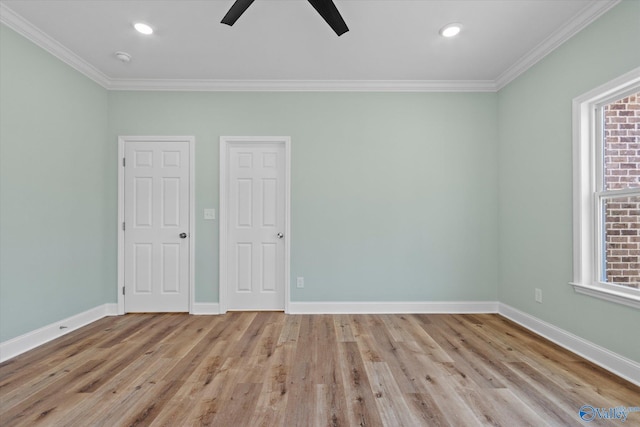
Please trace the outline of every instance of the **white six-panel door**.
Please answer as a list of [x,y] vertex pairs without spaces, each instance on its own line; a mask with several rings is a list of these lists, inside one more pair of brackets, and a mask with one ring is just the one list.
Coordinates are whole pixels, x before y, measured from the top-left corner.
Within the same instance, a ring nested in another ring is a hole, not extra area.
[[221,206],[226,224],[226,245],[220,249],[226,254],[225,277],[221,286],[226,286],[226,310],[285,310],[286,259],[285,244],[287,240],[286,189],[286,145],[282,142],[266,140],[240,141],[231,142],[226,139],[226,167],[221,168],[227,174],[222,181],[226,183],[226,206]]
[[189,234],[190,230],[190,152],[189,141],[156,140],[124,140],[125,162],[124,177],[124,312],[189,312],[190,286]]

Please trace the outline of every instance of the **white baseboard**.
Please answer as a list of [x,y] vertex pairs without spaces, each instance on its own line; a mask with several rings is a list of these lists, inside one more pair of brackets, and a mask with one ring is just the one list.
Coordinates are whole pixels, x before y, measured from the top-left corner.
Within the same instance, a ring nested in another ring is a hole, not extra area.
[[64,335],[79,328],[87,325],[104,317],[112,315],[117,315],[117,304],[104,304],[65,319],[58,321],[22,335],[0,343],[0,362],[3,362],[16,356]]
[[480,301],[476,302],[470,301],[436,302],[292,302],[289,303],[288,314],[383,314],[406,313],[423,313],[428,314],[445,313],[498,313],[498,302],[492,301]]
[[564,330],[500,302],[498,313],[539,335],[571,351],[613,373],[639,386],[640,386],[640,364],[624,357]]
[[220,314],[220,308],[219,303],[196,303],[194,302],[192,306],[191,313],[189,314],[196,315],[215,315]]

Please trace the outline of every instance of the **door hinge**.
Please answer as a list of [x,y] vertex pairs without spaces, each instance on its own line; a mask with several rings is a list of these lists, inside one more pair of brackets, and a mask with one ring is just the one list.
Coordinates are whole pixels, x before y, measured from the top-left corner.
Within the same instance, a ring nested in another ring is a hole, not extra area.
[[123,222],[122,225],[122,230],[125,231],[126,229],[125,222]]
[[123,167],[127,166],[126,165],[126,158],[123,158],[122,163]]
[[125,288],[123,285],[122,290],[122,294],[125,295]]

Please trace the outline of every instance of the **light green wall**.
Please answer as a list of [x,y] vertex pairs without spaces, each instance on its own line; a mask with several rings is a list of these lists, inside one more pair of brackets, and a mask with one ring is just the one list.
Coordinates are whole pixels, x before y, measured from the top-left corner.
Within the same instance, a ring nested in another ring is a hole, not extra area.
[[196,135],[196,301],[203,302],[218,301],[218,222],[202,220],[203,208],[218,208],[219,135],[287,135],[292,137],[292,212],[291,277],[305,276],[305,289],[292,288],[292,301],[414,301],[497,300],[497,94],[382,94],[360,93],[216,93],[110,92],[110,161],[115,165],[116,135]]
[[[572,99],[640,65],[640,1],[624,1],[499,92],[499,166],[500,274],[499,297],[500,301],[636,361],[640,361],[640,347],[637,339],[640,322],[640,311],[624,306],[576,294],[568,284],[572,276]],[[534,303],[534,287],[543,290],[543,304]]]
[[105,192],[112,193],[113,182],[104,159],[108,155],[107,136],[107,91],[4,26],[0,26],[0,342],[105,303],[111,298],[111,284],[115,281],[114,206],[111,199],[103,196]]
[[[218,139],[220,135],[290,135],[292,139],[292,277],[306,276],[306,289],[291,289],[294,301],[499,300],[634,360],[640,360],[640,349],[633,339],[640,319],[637,310],[575,294],[567,284],[571,277],[571,100],[582,93],[640,65],[640,1],[625,1],[496,94],[258,93],[107,92],[9,30],[2,28],[0,58],[0,340],[5,340],[98,305],[116,301],[116,139],[118,135],[152,134],[196,135],[196,301],[217,302],[218,221],[203,221],[201,209],[218,206]],[[533,303],[533,288],[543,288],[544,304]]]

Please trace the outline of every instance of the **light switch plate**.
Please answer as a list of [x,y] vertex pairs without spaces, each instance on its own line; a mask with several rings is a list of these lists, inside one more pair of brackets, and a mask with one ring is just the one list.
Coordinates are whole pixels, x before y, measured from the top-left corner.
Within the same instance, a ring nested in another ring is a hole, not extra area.
[[204,209],[204,219],[207,220],[214,220],[215,218],[215,209]]

